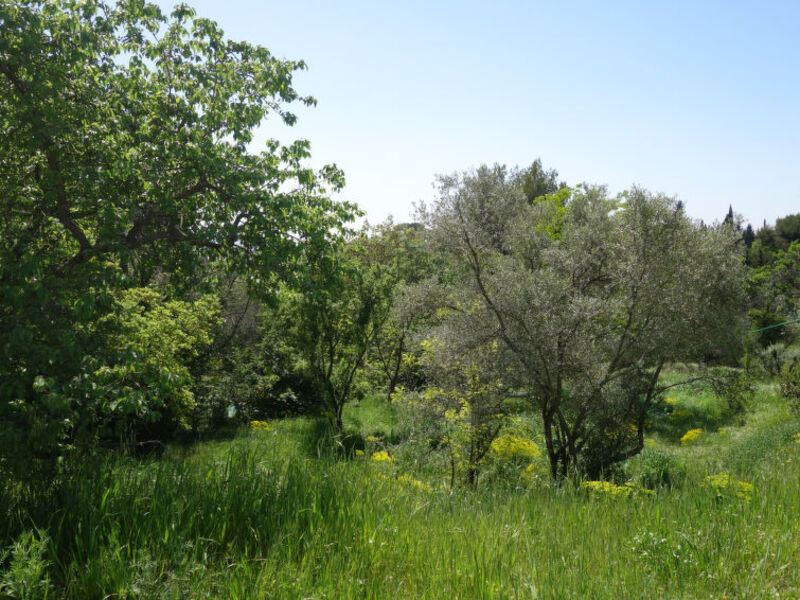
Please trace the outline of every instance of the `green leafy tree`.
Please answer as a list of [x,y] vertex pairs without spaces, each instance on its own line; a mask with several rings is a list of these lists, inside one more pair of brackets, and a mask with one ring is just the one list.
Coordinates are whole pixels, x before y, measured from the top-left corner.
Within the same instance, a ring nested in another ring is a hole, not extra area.
[[745,229],[742,234],[742,238],[745,245],[749,250],[752,246],[755,240],[755,233],[753,229],[751,224],[748,223]]
[[775,231],[776,244],[779,248],[786,249],[794,242],[800,241],[800,214],[792,214],[776,220]]
[[751,301],[755,307],[750,310],[750,317],[756,328],[772,327],[759,332],[757,340],[765,347],[777,343],[794,343],[797,339],[796,328],[788,327],[781,324],[800,316],[800,241],[796,241],[785,251],[778,251],[774,263],[750,270],[750,279]]
[[326,415],[337,430],[343,431],[342,413],[345,405],[352,397],[357,379],[363,370],[367,353],[386,322],[393,283],[379,264],[367,265],[363,260],[363,251],[355,240],[337,251],[321,253],[304,265],[303,272],[293,289],[285,288],[278,312],[267,317],[276,325],[274,342],[285,346],[284,352],[295,358],[295,370],[308,373],[315,383],[315,388]]
[[760,332],[757,339],[762,348],[777,343],[792,342],[791,330],[781,327],[770,327],[796,317],[800,308],[800,233],[800,215],[791,215],[777,220],[775,228],[765,226],[759,231],[747,253],[747,261],[750,267],[749,276],[749,297],[751,321],[756,328],[770,328]]
[[444,327],[432,331],[431,338],[423,342],[423,360],[432,384],[420,393],[406,398],[423,410],[426,420],[434,427],[425,435],[431,438],[431,430],[446,451],[451,489],[458,481],[467,486],[474,487],[494,441],[506,420],[505,400],[510,393],[508,378],[502,376],[505,366],[496,340],[473,348],[465,355],[463,345],[447,337],[455,332]]
[[178,429],[188,430],[195,405],[190,368],[191,362],[212,343],[214,333],[220,322],[218,298],[210,294],[191,302],[165,298],[154,288],[130,288],[119,293],[119,307],[109,318],[116,321],[115,333],[108,341],[108,353],[85,378],[92,390],[84,390],[84,396],[92,398],[93,402],[82,415],[79,432],[107,439],[122,439],[130,443],[145,437],[164,439]]
[[557,191],[566,187],[565,183],[558,180],[558,172],[554,169],[547,170],[543,166],[541,159],[537,158],[529,167],[521,172],[520,176],[523,192],[529,202],[533,203],[538,198],[556,193]]
[[[326,244],[353,215],[353,207],[328,201],[325,190],[343,185],[342,174],[333,166],[313,172],[302,165],[310,146],[304,140],[285,146],[271,140],[260,154],[248,151],[254,129],[271,113],[290,126],[296,118],[286,107],[292,103],[313,104],[313,98],[300,96],[292,87],[292,75],[304,63],[275,59],[265,47],[227,40],[217,25],[180,4],[167,18],[155,4],[129,0],[109,4],[96,0],[82,2],[14,0],[0,5],[0,253],[0,447],[14,448],[20,432],[33,432],[38,454],[52,456],[74,428],[86,401],[71,394],[77,382],[92,378],[93,366],[107,354],[114,323],[104,318],[118,308],[115,291],[149,282],[154,273],[168,273],[172,283],[201,281],[208,266],[244,273],[252,288],[267,296],[296,264],[308,243]],[[46,393],[35,382],[47,381]]]
[[763,227],[755,234],[750,250],[747,255],[749,265],[753,267],[763,266],[772,262],[780,252],[788,250],[792,243],[800,240],[800,213],[777,219],[774,226],[767,225],[765,220]]
[[[443,325],[455,332],[447,337],[466,351],[496,339],[506,363],[510,387],[519,390],[540,412],[552,476],[561,478],[578,469],[593,477],[643,450],[646,413],[660,399],[659,375],[664,365],[672,361],[705,359],[735,347],[743,331],[744,272],[735,234],[727,227],[701,227],[692,222],[673,200],[637,188],[619,198],[608,198],[603,188],[577,188],[571,191],[562,217],[553,203],[528,203],[517,172],[498,166],[440,179],[438,201],[422,215],[437,245],[462,269],[460,289],[464,309],[450,312]],[[547,225],[562,218],[558,236]]]
[[386,386],[387,400],[391,401],[398,384],[414,370],[415,361],[409,360],[408,353],[414,345],[412,338],[421,323],[425,321],[435,309],[436,286],[427,285],[435,271],[444,269],[444,265],[436,262],[425,241],[422,226],[418,224],[394,224],[390,219],[368,231],[363,241],[365,261],[373,266],[380,265],[387,285],[391,287],[391,300],[385,322],[377,334],[368,357],[369,362],[379,370]]

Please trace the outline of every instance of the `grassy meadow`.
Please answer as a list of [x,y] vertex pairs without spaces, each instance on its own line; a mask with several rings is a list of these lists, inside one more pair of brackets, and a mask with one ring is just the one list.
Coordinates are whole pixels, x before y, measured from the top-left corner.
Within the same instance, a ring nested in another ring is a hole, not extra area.
[[[733,419],[719,399],[702,386],[675,389],[662,412],[654,415],[644,453],[625,464],[606,487],[569,482],[556,487],[547,480],[543,455],[488,462],[475,489],[450,489],[442,453],[410,435],[383,396],[368,397],[346,411],[347,438],[335,440],[320,422],[306,418],[286,419],[237,431],[230,438],[168,448],[162,457],[134,458],[108,453],[70,465],[48,488],[4,488],[0,506],[4,571],[0,571],[0,594],[13,598],[230,598],[234,599],[413,598],[728,598],[800,598],[800,424],[771,384],[761,384],[751,408],[742,416]],[[516,423],[535,427],[535,419],[522,412]],[[695,439],[682,439],[691,429],[703,429]]]

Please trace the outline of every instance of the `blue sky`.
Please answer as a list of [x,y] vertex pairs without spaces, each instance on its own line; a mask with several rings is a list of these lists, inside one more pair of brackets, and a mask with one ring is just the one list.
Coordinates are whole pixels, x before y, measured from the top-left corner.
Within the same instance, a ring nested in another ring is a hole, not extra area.
[[409,220],[413,202],[432,200],[434,175],[496,162],[523,166],[540,157],[547,168],[556,168],[564,181],[607,184],[613,193],[638,185],[683,199],[690,215],[708,221],[721,220],[730,205],[756,226],[800,209],[800,2],[576,2],[316,1],[188,0],[200,15],[217,20],[229,37],[266,45],[278,57],[306,60],[309,69],[295,76],[296,89],[320,101],[313,109],[295,108],[300,122],[288,132],[275,121],[266,121],[258,138],[310,139],[314,166],[334,162],[346,171],[347,187],[339,197],[359,203],[373,223],[392,213],[397,221]]

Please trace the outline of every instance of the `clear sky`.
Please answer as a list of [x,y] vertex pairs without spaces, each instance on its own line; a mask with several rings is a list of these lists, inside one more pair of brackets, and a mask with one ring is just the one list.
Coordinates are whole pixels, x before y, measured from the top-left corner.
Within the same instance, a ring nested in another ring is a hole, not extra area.
[[[187,0],[201,15],[218,21],[228,37],[265,45],[279,58],[305,59],[309,69],[295,77],[297,91],[318,98],[316,108],[295,107],[300,122],[287,133],[276,121],[267,121],[258,137],[309,138],[315,166],[334,162],[345,171],[348,185],[339,197],[359,203],[372,223],[394,214],[396,221],[408,220],[415,202],[432,200],[434,175],[496,162],[524,166],[540,156],[546,168],[556,168],[567,183],[602,183],[615,193],[635,184],[680,198],[692,216],[709,221],[721,220],[730,205],[755,226],[800,209],[800,1],[736,2],[561,1],[541,2],[285,0],[281,3],[252,0]],[[169,9],[175,2],[160,0],[162,6]]]

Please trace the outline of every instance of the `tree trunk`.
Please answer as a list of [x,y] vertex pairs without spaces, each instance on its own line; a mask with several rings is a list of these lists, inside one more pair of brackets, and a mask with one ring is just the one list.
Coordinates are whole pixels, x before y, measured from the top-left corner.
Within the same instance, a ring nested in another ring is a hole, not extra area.
[[468,467],[465,477],[465,482],[468,487],[475,487],[477,484],[478,474],[479,474],[477,466],[473,466]]
[[343,410],[344,403],[337,403],[335,414],[335,426],[338,433],[342,433],[344,431],[342,414]]
[[392,400],[392,396],[396,388],[402,364],[403,351],[404,345],[404,336],[402,336],[399,342],[399,345],[397,349],[394,367],[393,371],[390,377],[387,393],[387,402],[391,404]]
[[558,478],[558,459],[554,448],[552,414],[547,408],[543,407],[542,412],[544,434],[547,452],[550,465],[551,476],[554,480]]

